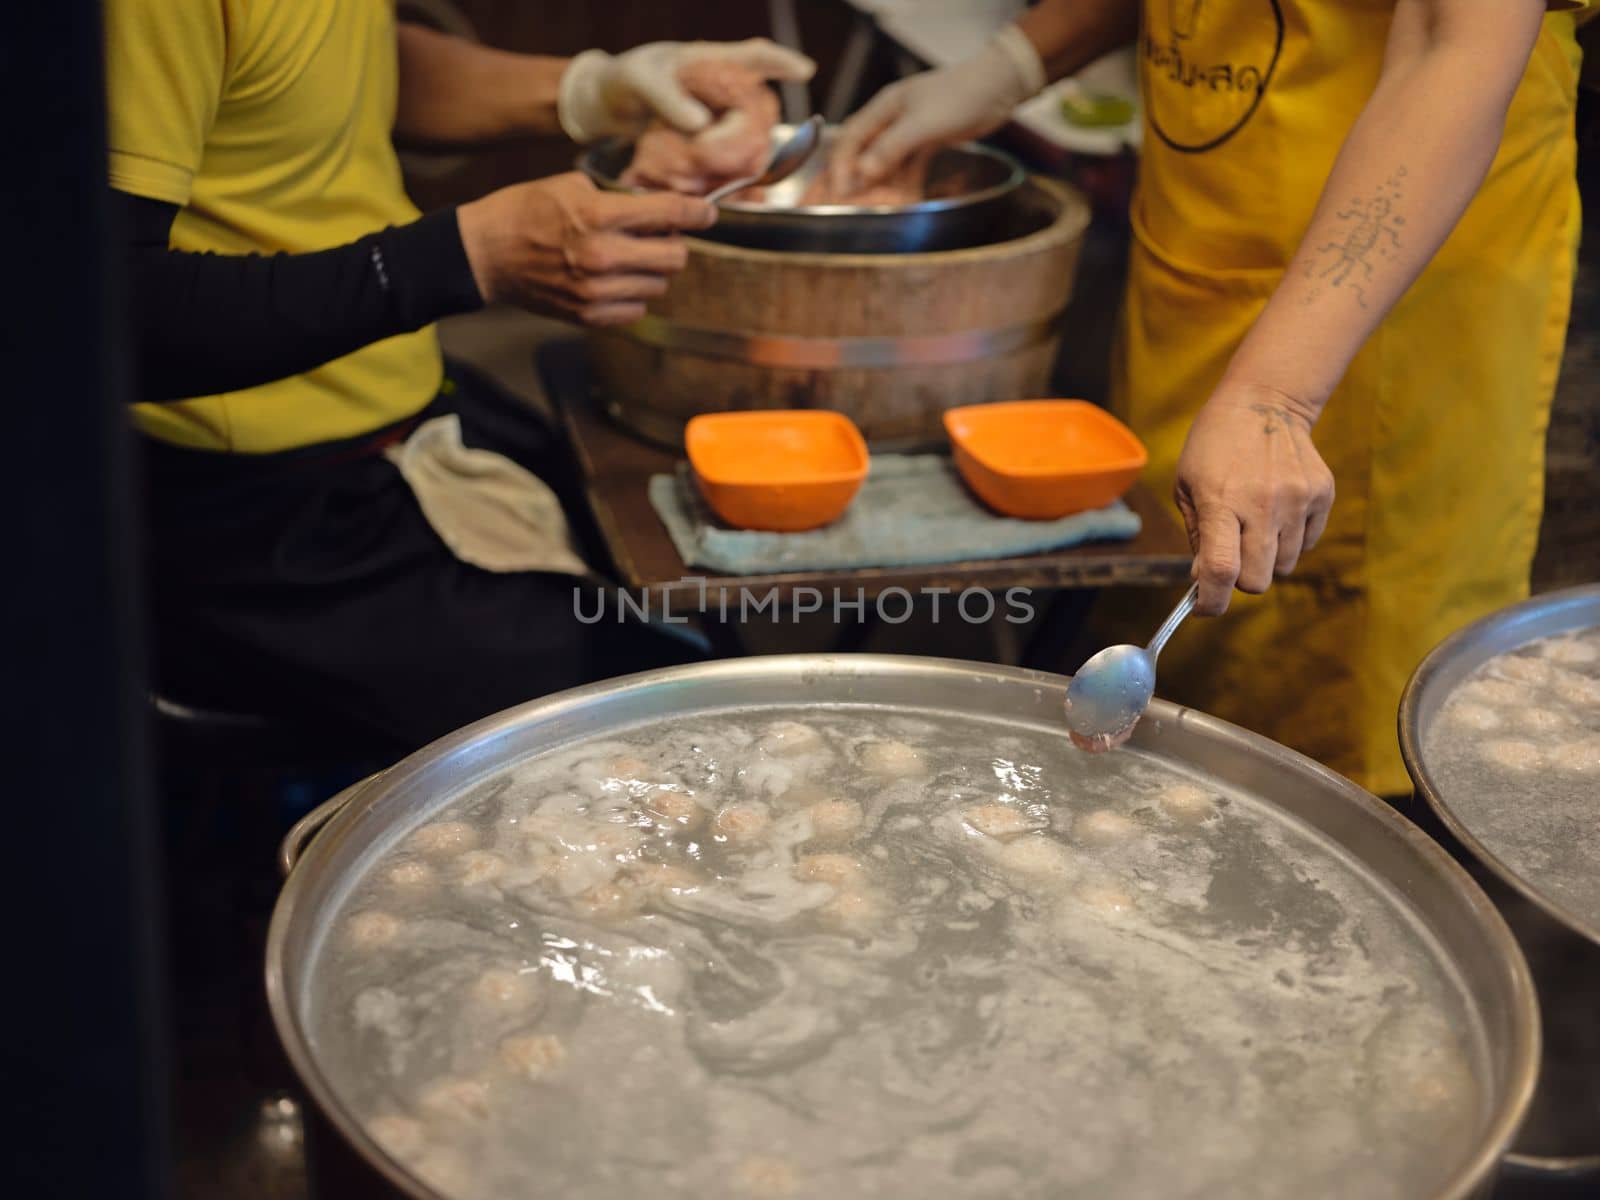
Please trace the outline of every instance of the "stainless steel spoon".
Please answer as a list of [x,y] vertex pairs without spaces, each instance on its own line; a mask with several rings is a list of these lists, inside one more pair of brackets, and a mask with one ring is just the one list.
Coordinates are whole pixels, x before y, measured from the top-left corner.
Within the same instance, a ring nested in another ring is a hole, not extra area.
[[1091,657],[1070,681],[1065,704],[1067,725],[1073,742],[1089,752],[1104,752],[1128,739],[1155,692],[1157,656],[1183,620],[1195,609],[1199,584],[1194,584],[1160,626],[1146,648],[1126,644],[1110,646]]
[[708,202],[715,204],[747,188],[755,186],[769,186],[787,178],[804,165],[820,144],[824,121],[821,115],[813,115],[797,127],[787,140],[776,148],[763,171],[758,174],[731,181],[709,192],[705,197]]

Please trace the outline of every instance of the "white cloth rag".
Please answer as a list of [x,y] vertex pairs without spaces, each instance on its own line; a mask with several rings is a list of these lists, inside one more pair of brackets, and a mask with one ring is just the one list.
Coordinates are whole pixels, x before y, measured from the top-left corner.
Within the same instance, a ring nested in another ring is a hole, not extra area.
[[500,454],[464,445],[458,416],[451,414],[423,422],[405,442],[385,450],[412,490],[428,522],[458,560],[491,572],[547,572],[586,576],[590,571],[575,549],[561,504],[551,489],[529,471]]

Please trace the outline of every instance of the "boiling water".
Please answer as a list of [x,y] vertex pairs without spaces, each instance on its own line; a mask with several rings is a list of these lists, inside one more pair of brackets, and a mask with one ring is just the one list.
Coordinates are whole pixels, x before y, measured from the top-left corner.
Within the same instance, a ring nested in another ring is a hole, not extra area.
[[1052,730],[957,717],[836,708],[728,712],[667,721],[540,755],[459,797],[373,856],[319,945],[311,1019],[314,1047],[335,1088],[390,1153],[450,1197],[967,1197],[1394,1196],[1426,1194],[1469,1149],[1482,1114],[1480,1038],[1440,957],[1419,929],[1336,849],[1267,806],[1135,751],[1087,757]]
[[1467,829],[1501,862],[1555,903],[1592,926],[1600,926],[1600,698],[1600,628],[1538,640],[1488,661],[1452,692],[1424,734],[1424,755],[1440,794]]

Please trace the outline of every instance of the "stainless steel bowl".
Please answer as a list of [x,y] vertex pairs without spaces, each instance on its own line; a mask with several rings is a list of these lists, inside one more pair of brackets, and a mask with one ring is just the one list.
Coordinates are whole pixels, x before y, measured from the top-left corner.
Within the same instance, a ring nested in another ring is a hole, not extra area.
[[[708,240],[759,249],[821,253],[901,253],[963,249],[1028,235],[1030,213],[1012,203],[1013,196],[1026,180],[1026,173],[1012,157],[982,144],[968,143],[938,152],[930,163],[928,181],[929,198],[913,204],[866,206],[843,205],[799,206],[804,191],[823,168],[838,127],[824,129],[820,150],[793,176],[767,189],[762,203],[733,199],[722,202],[719,223],[701,236]],[[584,150],[577,166],[599,186],[614,191],[638,191],[620,183],[635,150],[632,142],[607,139]],[[775,146],[793,132],[793,125],[777,125],[772,133]]]
[[[265,976],[273,1017],[292,1064],[321,1113],[395,1195],[440,1200],[381,1152],[329,1083],[307,1034],[313,955],[319,936],[353,882],[393,833],[448,803],[464,789],[543,749],[639,722],[691,713],[827,703],[972,713],[1019,723],[1053,726],[1059,722],[1067,683],[1065,677],[978,663],[877,655],[797,655],[731,660],[652,672],[561,693],[494,716],[434,743],[325,805],[294,829],[282,848],[289,875],[269,929]],[[1484,1112],[1475,1150],[1433,1200],[1482,1194],[1517,1130],[1534,1089],[1540,1034],[1531,982],[1515,941],[1488,899],[1437,845],[1375,798],[1309,759],[1219,720],[1157,699],[1134,735],[1134,746],[1193,768],[1272,803],[1345,853],[1429,931],[1473,1004],[1487,1044]]]
[[[1490,659],[1539,638],[1600,626],[1600,584],[1553,592],[1491,614],[1446,639],[1425,657],[1406,686],[1399,712],[1399,733],[1403,758],[1417,793],[1443,826],[1441,837],[1453,839],[1484,868],[1485,884],[1507,918],[1528,957],[1545,1010],[1546,1046],[1542,1086],[1510,1167],[1525,1173],[1583,1180],[1600,1192],[1600,1032],[1594,1019],[1595,997],[1600,994],[1600,925],[1591,914],[1574,912],[1542,887],[1538,875],[1513,869],[1477,836],[1431,770],[1425,747],[1431,724],[1455,688]],[[1591,1140],[1581,1146],[1567,1144],[1575,1109],[1593,1114]]]
[[1600,584],[1549,593],[1492,614],[1450,636],[1426,656],[1407,685],[1400,707],[1400,734],[1403,757],[1418,792],[1459,841],[1509,887],[1573,932],[1600,947],[1600,920],[1592,914],[1573,911],[1541,887],[1538,877],[1515,871],[1482,842],[1451,804],[1451,797],[1439,785],[1429,765],[1424,746],[1430,724],[1456,687],[1492,658],[1530,642],[1550,636],[1600,626]]

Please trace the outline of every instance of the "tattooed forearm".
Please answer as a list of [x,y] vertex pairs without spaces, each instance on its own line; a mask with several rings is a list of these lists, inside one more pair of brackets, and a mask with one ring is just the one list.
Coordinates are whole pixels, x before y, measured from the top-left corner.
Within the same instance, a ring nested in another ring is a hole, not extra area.
[[1405,219],[1397,211],[1403,195],[1406,168],[1400,166],[1370,198],[1354,198],[1343,208],[1334,212],[1336,225],[1331,239],[1316,248],[1303,273],[1314,285],[1304,298],[1309,305],[1321,295],[1324,286],[1351,290],[1362,308],[1368,307],[1364,286],[1373,279],[1375,262],[1400,249]]

